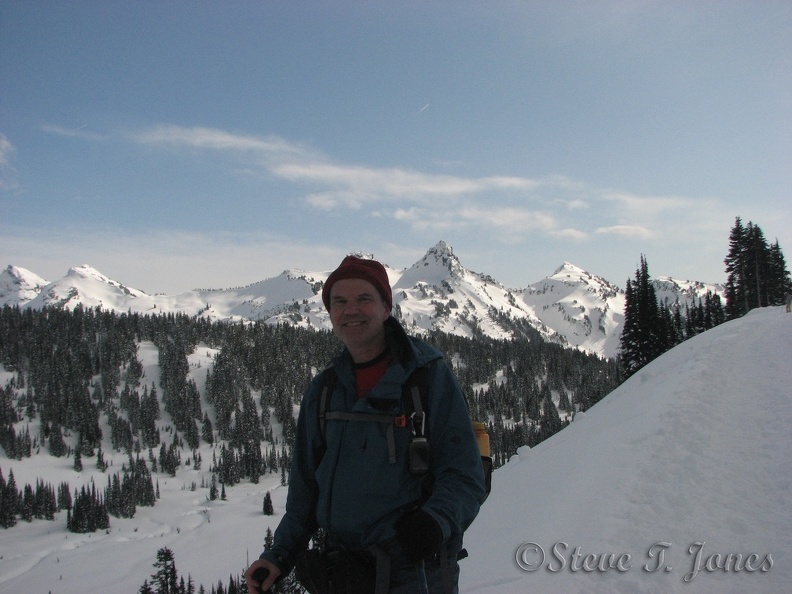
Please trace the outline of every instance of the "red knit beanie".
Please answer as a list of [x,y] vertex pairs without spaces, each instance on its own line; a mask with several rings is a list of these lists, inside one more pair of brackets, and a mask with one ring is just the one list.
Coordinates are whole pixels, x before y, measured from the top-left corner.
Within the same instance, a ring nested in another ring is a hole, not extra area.
[[392,309],[392,293],[387,273],[383,265],[376,260],[360,258],[355,256],[347,256],[335,271],[331,273],[324,285],[322,292],[322,301],[329,312],[331,288],[336,281],[344,279],[361,279],[369,282],[378,290],[389,310]]

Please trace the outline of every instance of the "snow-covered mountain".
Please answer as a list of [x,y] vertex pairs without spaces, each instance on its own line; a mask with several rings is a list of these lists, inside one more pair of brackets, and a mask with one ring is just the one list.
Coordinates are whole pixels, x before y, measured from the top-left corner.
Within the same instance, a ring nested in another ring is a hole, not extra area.
[[6,269],[0,274],[0,308],[4,305],[22,305],[31,301],[36,298],[49,283],[44,279],[29,270],[11,265],[8,265]]
[[[479,332],[499,339],[514,336],[512,320],[529,324],[549,340],[607,357],[616,356],[623,321],[624,291],[606,280],[566,262],[550,276],[523,289],[509,289],[488,275],[466,269],[447,244],[441,240],[410,268],[399,270],[387,267],[394,294],[394,314],[416,332],[438,329],[450,333],[469,336]],[[50,305],[71,308],[79,304],[121,312],[156,313],[181,313],[218,320],[262,320],[273,323],[284,322],[307,327],[329,329],[331,324],[320,299],[321,287],[331,271],[311,272],[289,268],[279,275],[242,288],[218,290],[194,290],[175,295],[150,295],[110,279],[87,264],[69,270],[65,277],[50,283],[23,268],[8,266],[0,275],[0,304],[39,308]],[[722,294],[721,286],[662,277],[654,281],[660,299],[690,304],[710,290]]]
[[[492,493],[464,538],[470,556],[461,562],[460,591],[471,594],[562,593],[786,593],[792,580],[792,474],[787,456],[792,438],[792,408],[789,404],[792,369],[787,360],[792,348],[792,316],[779,307],[762,308],[696,336],[660,356],[561,431],[532,449],[521,448],[509,463],[494,472]],[[65,512],[58,513],[54,522],[44,520],[22,521],[0,534],[0,594],[35,592],[71,594],[90,592],[135,592],[152,575],[158,549],[168,547],[173,553],[179,574],[206,588],[240,574],[263,547],[266,529],[274,529],[282,518],[287,491],[275,473],[256,483],[244,481],[227,490],[227,500],[208,501],[204,487],[211,473],[208,462],[218,450],[202,444],[203,469],[183,465],[174,476],[157,474],[161,496],[154,507],[139,509],[133,518],[113,518],[109,530],[79,535],[65,530]],[[13,470],[17,486],[35,483],[40,477],[53,484],[68,482],[74,488],[93,483],[101,490],[108,476],[86,460],[82,472],[74,471],[71,460],[53,457],[43,451],[21,461],[9,459],[0,449],[0,467],[5,477]],[[202,345],[189,356],[190,378],[201,385],[214,352]],[[157,350],[149,342],[138,351],[147,377],[158,377]],[[105,459],[117,473],[128,456],[105,447]],[[270,492],[276,515],[262,515],[262,497]],[[0,368],[0,384],[14,375]],[[37,423],[32,424],[30,434],[38,435]]]
[[551,328],[570,346],[609,357],[617,353],[624,316],[625,299],[623,291],[600,277],[591,274],[566,261],[554,274],[531,286],[520,294],[520,298],[542,322],[547,328]]

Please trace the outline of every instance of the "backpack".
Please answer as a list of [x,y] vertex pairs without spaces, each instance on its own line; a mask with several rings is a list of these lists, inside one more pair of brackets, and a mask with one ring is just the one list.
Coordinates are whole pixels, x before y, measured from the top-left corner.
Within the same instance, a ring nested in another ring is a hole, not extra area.
[[[323,447],[326,447],[326,424],[328,420],[345,420],[382,423],[387,426],[387,436],[390,464],[396,463],[394,427],[402,428],[411,426],[413,437],[409,451],[410,472],[421,477],[428,472],[429,435],[427,419],[429,408],[429,366],[417,367],[405,381],[402,391],[402,415],[358,413],[339,411],[328,411],[331,395],[337,383],[337,375],[332,365],[322,372],[322,388],[320,393],[319,414],[319,424]],[[484,502],[490,494],[493,462],[489,452],[481,451],[481,443],[478,439],[484,475],[485,494],[480,503]]]

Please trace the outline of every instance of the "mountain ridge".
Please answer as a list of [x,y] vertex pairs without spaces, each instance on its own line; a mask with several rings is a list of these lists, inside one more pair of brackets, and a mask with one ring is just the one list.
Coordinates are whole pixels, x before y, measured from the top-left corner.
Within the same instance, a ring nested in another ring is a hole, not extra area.
[[[624,311],[624,294],[622,289],[606,280],[566,261],[549,276],[522,289],[508,288],[489,275],[468,270],[446,242],[441,240],[413,265],[402,270],[385,265],[394,294],[394,314],[411,332],[422,333],[434,330],[466,336],[483,335],[500,339],[514,338],[516,334],[511,321],[530,324],[547,340],[606,357],[617,355]],[[331,325],[320,296],[321,288],[331,271],[311,271],[287,268],[279,275],[234,289],[196,289],[173,295],[149,294],[109,278],[88,264],[69,268],[64,277],[51,282],[26,269],[9,264],[0,274],[0,305],[39,309],[48,306],[73,308],[80,304],[86,307],[100,307],[122,313],[178,313],[219,321],[263,321],[269,323],[285,323],[317,329],[330,329]],[[695,281],[683,281],[666,276],[653,280],[659,299],[691,305],[710,291],[723,296],[723,286]]]

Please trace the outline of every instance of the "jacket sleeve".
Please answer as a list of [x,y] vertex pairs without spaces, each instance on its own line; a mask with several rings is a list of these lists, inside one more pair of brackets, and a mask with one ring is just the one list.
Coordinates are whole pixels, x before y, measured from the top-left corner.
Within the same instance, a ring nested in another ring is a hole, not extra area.
[[484,475],[480,453],[475,438],[467,405],[458,382],[446,363],[441,359],[431,366],[429,389],[429,434],[431,471],[434,479],[431,496],[421,507],[437,520],[446,539],[453,534],[461,535],[474,520],[485,495]]
[[303,397],[297,423],[295,442],[292,452],[288,492],[285,513],[274,534],[273,546],[259,556],[278,565],[284,576],[292,569],[296,556],[306,549],[311,538],[317,529],[316,510],[318,494],[315,472],[321,454],[318,445],[319,436],[318,419],[318,396],[321,389],[319,382],[314,380]]

